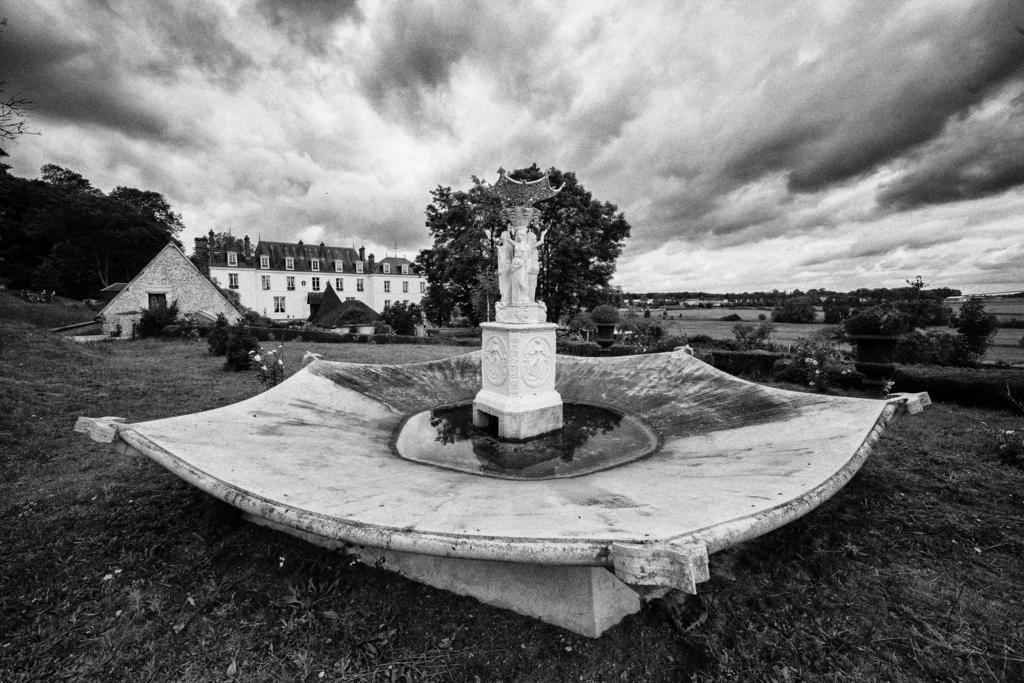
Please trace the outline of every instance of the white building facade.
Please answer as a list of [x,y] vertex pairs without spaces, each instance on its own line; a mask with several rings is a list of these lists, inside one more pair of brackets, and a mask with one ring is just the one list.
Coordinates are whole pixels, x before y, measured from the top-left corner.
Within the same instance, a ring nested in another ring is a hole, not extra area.
[[[241,305],[276,320],[306,320],[329,283],[342,300],[359,300],[380,313],[390,303],[420,304],[426,289],[426,279],[408,259],[397,257],[387,257],[378,262],[372,253],[366,256],[364,249],[293,243],[261,241],[251,248],[247,239],[225,249],[204,249],[208,253],[210,277],[222,288],[238,292]],[[200,238],[197,242],[197,253],[201,253]]]

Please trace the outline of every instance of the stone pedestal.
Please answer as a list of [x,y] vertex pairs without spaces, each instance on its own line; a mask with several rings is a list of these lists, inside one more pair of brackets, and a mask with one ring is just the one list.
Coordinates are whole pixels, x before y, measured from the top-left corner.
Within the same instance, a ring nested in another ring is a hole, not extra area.
[[493,322],[482,324],[482,387],[474,399],[473,418],[475,426],[486,426],[493,420],[497,420],[499,437],[510,439],[526,439],[562,428],[562,398],[555,388],[555,324],[543,322]]

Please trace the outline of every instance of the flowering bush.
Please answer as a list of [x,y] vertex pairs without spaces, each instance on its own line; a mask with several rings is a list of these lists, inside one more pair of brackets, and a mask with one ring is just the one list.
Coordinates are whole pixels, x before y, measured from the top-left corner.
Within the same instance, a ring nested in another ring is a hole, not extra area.
[[249,352],[251,360],[256,369],[257,378],[265,388],[270,388],[284,380],[284,363],[283,359],[284,351],[283,343],[275,348],[267,352],[260,346]]
[[838,347],[838,328],[823,328],[796,342],[789,358],[779,360],[772,371],[773,377],[778,380],[804,384],[824,393],[833,385],[850,386],[855,385],[861,377],[852,367]]

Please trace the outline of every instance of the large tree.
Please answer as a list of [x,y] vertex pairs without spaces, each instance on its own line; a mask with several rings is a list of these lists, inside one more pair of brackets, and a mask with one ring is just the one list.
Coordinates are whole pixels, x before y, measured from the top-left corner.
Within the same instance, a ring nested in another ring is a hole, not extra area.
[[11,287],[53,289],[64,295],[79,298],[94,296],[99,290],[115,281],[128,281],[169,241],[175,241],[182,227],[180,219],[159,193],[120,187],[107,196],[79,173],[50,164],[43,167],[40,181],[0,173],[0,253]]
[[[618,258],[630,233],[629,223],[614,204],[597,200],[578,181],[574,173],[552,168],[547,171],[553,186],[563,188],[555,197],[537,205],[541,213],[536,226],[548,231],[541,254],[536,298],[547,303],[549,321],[555,321],[603,301]],[[490,317],[496,296],[496,241],[503,225],[500,201],[488,184],[474,176],[471,187],[464,191],[440,186],[431,192],[433,200],[426,210],[426,223],[434,245],[419,254],[417,261],[424,270],[429,284],[423,303],[425,315],[434,322],[447,322],[457,308],[475,324]],[[535,165],[508,174],[515,180],[536,180],[545,173]]]

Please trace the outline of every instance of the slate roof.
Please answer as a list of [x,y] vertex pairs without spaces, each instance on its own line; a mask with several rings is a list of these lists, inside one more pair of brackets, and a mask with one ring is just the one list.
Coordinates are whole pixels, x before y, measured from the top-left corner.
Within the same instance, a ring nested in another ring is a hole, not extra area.
[[357,300],[342,301],[329,283],[323,294],[322,302],[316,316],[309,321],[313,324],[325,328],[346,327],[371,324],[379,318],[378,314],[366,304]]
[[[286,271],[286,258],[294,258],[294,272],[308,272],[357,274],[356,265],[360,260],[358,250],[351,247],[337,247],[327,246],[323,243],[312,244],[266,241],[260,241],[252,250],[252,255],[246,258],[242,240],[236,240],[235,251],[237,255],[239,268],[246,267],[260,269],[260,257],[266,255],[270,258],[269,270]],[[363,261],[364,273],[383,273],[383,264],[388,263],[391,267],[391,274],[401,274],[401,265],[409,266],[409,275],[419,274],[414,264],[410,260],[400,257],[392,256],[374,262],[371,271],[369,259]],[[210,254],[210,266],[227,267],[227,254],[230,250],[217,251]],[[312,271],[312,259],[320,259],[320,271]],[[342,261],[342,271],[335,271],[335,261]]]

